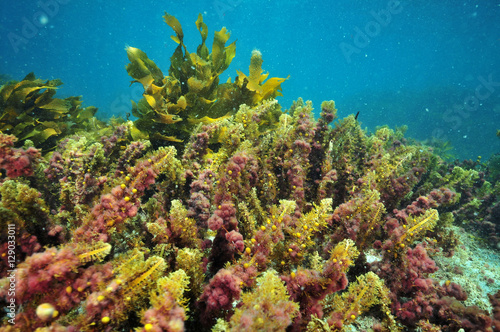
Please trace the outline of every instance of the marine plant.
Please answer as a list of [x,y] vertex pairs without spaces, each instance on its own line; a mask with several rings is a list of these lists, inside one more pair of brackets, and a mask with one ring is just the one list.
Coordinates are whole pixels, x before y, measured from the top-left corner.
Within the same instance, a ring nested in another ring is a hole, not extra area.
[[[156,145],[163,141],[178,142],[185,141],[196,124],[207,124],[224,119],[236,113],[241,105],[255,106],[261,101],[281,95],[281,84],[286,78],[267,78],[268,74],[262,74],[262,54],[258,51],[253,51],[248,76],[239,71],[234,83],[229,80],[225,83],[219,85],[219,77],[229,66],[235,56],[236,41],[226,46],[231,34],[224,28],[215,32],[211,52],[206,45],[208,29],[200,13],[196,22],[202,40],[196,51],[190,53],[184,43],[184,34],[180,22],[172,15],[165,13],[164,20],[173,30],[176,35],[170,36],[178,45],[170,59],[171,64],[166,77],[152,60],[141,50],[130,46],[126,48],[127,54],[130,61],[126,68],[134,83],[141,83],[144,89],[143,97],[137,104],[133,102],[132,114],[138,118],[134,123],[139,132],[134,133],[136,137],[148,137]],[[280,113],[275,111],[266,121],[268,126],[277,121]]]
[[[283,113],[276,98],[279,79],[272,79],[268,86],[260,71],[258,53],[252,56],[250,75],[239,74],[234,83],[218,84],[218,76],[233,56],[234,46],[224,46],[229,36],[224,29],[217,33],[211,54],[205,44],[207,30],[200,16],[197,23],[203,41],[196,53],[187,53],[180,23],[167,13],[163,19],[174,29],[177,44],[168,76],[164,77],[144,53],[129,48],[129,72],[145,89],[144,98],[136,107],[137,120],[107,125],[101,138],[79,131],[58,142],[52,154],[42,157],[39,149],[24,150],[13,147],[16,137],[0,132],[0,164],[5,170],[0,180],[0,298],[6,309],[12,303],[15,309],[8,311],[0,331],[181,331],[185,330],[208,331],[344,331],[368,314],[374,320],[373,331],[399,331],[420,328],[430,331],[491,331],[500,325],[498,293],[489,295],[495,314],[462,303],[468,297],[459,284],[432,277],[438,268],[433,258],[442,249],[444,226],[454,217],[468,214],[475,196],[488,197],[488,207],[498,205],[498,196],[475,169],[444,162],[425,145],[405,139],[402,131],[382,127],[372,134],[363,129],[353,114],[338,120],[334,101],[322,102],[318,119],[314,117],[313,104],[299,99]],[[13,157],[24,161],[24,172],[14,172],[5,166]],[[160,119],[180,117],[176,123],[162,123]],[[224,95],[227,88],[238,93]]]
[[91,106],[83,108],[80,97],[69,97],[64,99],[54,98],[56,91],[62,82],[58,79],[44,81],[38,78],[31,72],[21,81],[11,81],[0,87],[0,132],[13,135],[17,138],[17,147],[22,146],[28,138],[34,146],[45,152],[54,149],[59,141],[70,135],[83,130],[96,131],[104,127],[103,123],[97,120],[94,116],[97,111],[96,107]]

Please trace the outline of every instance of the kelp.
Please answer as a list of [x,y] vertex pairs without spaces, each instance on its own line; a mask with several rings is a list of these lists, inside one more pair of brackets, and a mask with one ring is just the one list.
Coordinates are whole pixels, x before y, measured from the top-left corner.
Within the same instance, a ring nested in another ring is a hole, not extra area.
[[54,97],[59,86],[63,84],[61,80],[57,79],[44,81],[35,77],[34,73],[30,73],[20,82],[12,81],[0,87],[0,131],[18,137],[17,145],[22,146],[26,140],[32,141],[35,147],[39,148],[46,152],[54,148],[59,140],[67,136],[82,131],[98,130],[106,126],[94,117],[98,108],[91,106],[83,108],[80,97],[70,97],[63,99]]
[[261,101],[278,96],[282,96],[281,91],[281,84],[288,78],[271,78],[266,81],[269,73],[263,74],[262,65],[263,62],[261,52],[255,49],[252,53],[248,76],[237,70],[238,76],[236,79],[236,84],[241,88],[245,87],[249,90],[254,92],[252,99],[252,104],[255,104]]
[[[139,119],[133,123],[143,137],[148,137],[155,145],[162,145],[166,142],[185,142],[197,124],[209,124],[223,120],[236,113],[241,105],[256,106],[259,102],[281,95],[281,83],[287,79],[281,78],[271,78],[266,81],[268,74],[262,74],[262,55],[256,50],[252,54],[249,76],[240,72],[233,83],[230,79],[225,83],[219,85],[219,76],[228,68],[236,54],[236,41],[226,45],[230,38],[230,34],[225,27],[219,31],[215,31],[211,52],[206,44],[208,29],[200,13],[195,23],[202,40],[195,53],[190,53],[184,43],[184,34],[180,22],[172,15],[166,13],[163,17],[166,24],[172,28],[175,34],[170,37],[178,44],[170,59],[171,63],[167,76],[163,77],[162,72],[150,58],[142,51],[133,47],[125,48],[130,62],[126,67],[128,74],[134,79],[131,83],[141,83],[144,89],[143,97],[138,103],[132,102],[132,114]],[[276,124],[280,115],[276,115],[273,120]]]

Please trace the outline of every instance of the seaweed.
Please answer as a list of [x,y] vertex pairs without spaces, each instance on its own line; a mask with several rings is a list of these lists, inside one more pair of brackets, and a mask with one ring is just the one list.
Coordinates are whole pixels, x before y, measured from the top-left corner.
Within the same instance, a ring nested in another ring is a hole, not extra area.
[[98,131],[106,126],[94,117],[98,108],[91,106],[82,108],[82,102],[79,97],[74,96],[63,99],[54,97],[59,86],[63,84],[61,80],[57,79],[44,81],[35,77],[34,73],[30,73],[21,81],[11,81],[0,88],[0,132],[15,135],[18,139],[16,147],[23,146],[26,140],[30,140],[34,146],[45,152],[53,149],[61,139],[81,131]]
[[[184,43],[184,34],[180,22],[172,15],[165,13],[164,20],[173,30],[176,35],[170,36],[178,45],[170,59],[171,63],[167,76],[163,77],[162,71],[155,64],[142,50],[128,46],[126,50],[130,62],[126,67],[128,74],[134,79],[131,83],[141,83],[144,89],[143,98],[136,103],[132,101],[132,114],[139,119],[134,121],[136,138],[149,138],[155,146],[185,142],[195,127],[200,124],[209,124],[223,120],[236,113],[241,105],[256,106],[259,102],[281,95],[281,84],[287,78],[271,78],[266,81],[268,74],[262,74],[262,57],[259,51],[253,51],[251,59],[250,72],[248,76],[238,71],[238,75],[233,83],[230,79],[225,83],[219,85],[219,76],[228,68],[236,54],[236,40],[226,46],[231,34],[225,28],[215,31],[211,53],[206,44],[208,29],[200,13],[196,22],[202,40],[195,53],[190,53]],[[278,122],[278,116],[274,116],[273,121]],[[181,148],[183,144],[174,144]]]

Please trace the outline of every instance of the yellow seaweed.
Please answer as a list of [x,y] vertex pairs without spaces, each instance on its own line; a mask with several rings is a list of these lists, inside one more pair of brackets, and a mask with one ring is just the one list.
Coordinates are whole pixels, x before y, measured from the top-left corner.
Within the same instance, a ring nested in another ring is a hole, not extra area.
[[102,261],[106,255],[107,256],[110,252],[112,247],[111,245],[112,244],[99,242],[88,249],[86,249],[84,253],[78,255],[78,257],[82,263],[87,263],[93,261]]
[[[165,12],[165,14],[163,17],[165,22],[173,29],[177,36],[177,42],[181,44],[182,44],[183,38],[183,34],[182,27],[178,19],[171,15]],[[172,38],[174,38],[173,35]]]
[[227,114],[226,115],[218,118],[211,118],[207,116],[204,117],[199,119],[189,118],[188,117],[188,122],[191,124],[197,124],[201,123],[205,124],[209,124],[227,119],[231,117],[233,115]]
[[[200,123],[209,124],[236,113],[242,104],[254,106],[263,101],[281,95],[281,84],[287,79],[279,78],[267,79],[268,73],[262,74],[262,57],[259,51],[254,52],[251,59],[250,72],[248,77],[240,72],[234,83],[229,79],[225,84],[219,84],[219,77],[228,67],[236,54],[236,42],[226,45],[231,35],[226,28],[214,32],[211,54],[206,44],[208,29],[201,14],[197,16],[196,25],[202,40],[195,53],[189,53],[183,42],[184,35],[180,22],[172,15],[165,13],[164,20],[173,30],[176,35],[171,38],[178,44],[172,56],[168,76],[160,77],[160,72],[154,62],[147,57],[146,53],[134,48],[126,48],[130,63],[127,67],[128,74],[144,87],[143,98],[137,104],[132,102],[132,113],[137,119],[134,126],[152,140],[158,140],[157,144],[167,141],[186,141],[194,126]],[[258,126],[272,126],[268,119],[262,119]],[[176,118],[174,114],[181,118]]]
[[178,142],[180,143],[184,141],[180,139],[179,139],[174,136],[166,136],[159,133],[156,133],[152,136],[155,138],[161,140],[173,142]]
[[157,113],[157,115],[155,119],[156,122],[167,124],[173,124],[183,120],[178,116],[173,114]]
[[224,68],[223,67],[225,64],[225,58],[224,53],[225,43],[229,40],[230,34],[224,26],[220,31],[215,31],[212,49],[212,58],[213,68],[216,72],[221,73],[228,67]]
[[85,108],[81,107],[82,101],[77,97],[69,97],[64,99],[54,98],[57,87],[63,83],[57,79],[44,81],[36,78],[34,74],[30,73],[20,82],[12,81],[0,87],[0,131],[6,131],[20,138],[16,144],[19,146],[23,145],[25,140],[29,139],[33,142],[35,147],[40,148],[46,153],[55,147],[60,139],[80,131],[94,132],[99,135],[99,130],[104,128],[105,124],[93,118],[98,108],[90,106]]
[[263,71],[262,66],[263,61],[261,52],[257,50],[253,50],[250,62],[249,71],[249,76],[247,77],[248,81],[247,88],[251,91],[255,91],[262,94],[262,89],[260,85],[261,79],[261,75]]
[[152,83],[155,82],[160,83],[163,77],[163,75],[161,71],[156,65],[153,61],[148,58],[146,53],[137,48],[136,48],[127,45],[126,50],[130,63],[125,67],[130,76],[139,82],[143,85],[145,89]]

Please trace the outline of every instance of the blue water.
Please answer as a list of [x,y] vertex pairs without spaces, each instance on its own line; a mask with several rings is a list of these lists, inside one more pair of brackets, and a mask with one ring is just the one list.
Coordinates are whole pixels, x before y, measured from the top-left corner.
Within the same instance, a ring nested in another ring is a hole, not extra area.
[[385,0],[291,1],[254,1],[232,0],[186,1],[92,1],[58,0],[34,1],[2,1],[0,28],[0,74],[7,74],[18,81],[31,71],[43,79],[61,78],[65,85],[58,91],[58,96],[83,95],[84,104],[98,107],[100,116],[125,115],[130,109],[130,99],[140,99],[142,91],[139,85],[129,87],[130,78],[124,68],[128,61],[124,47],[128,45],[140,48],[168,75],[170,55],[177,45],[168,37],[174,33],[161,19],[165,11],[177,17],[182,24],[188,49],[194,52],[201,39],[194,23],[198,13],[202,13],[211,35],[225,25],[232,33],[231,41],[237,39],[236,57],[221,79],[235,78],[237,69],[247,73],[251,51],[258,48],[263,54],[265,70],[275,77],[291,77],[282,86],[284,95],[279,102],[287,109],[297,97],[312,100],[318,112],[322,100],[335,100],[340,118],[359,111],[362,125],[373,131],[378,126],[387,124],[393,127],[408,124],[408,135],[416,138],[449,140],[454,147],[452,153],[461,158],[487,157],[500,151],[500,139],[495,135],[500,123],[500,1],[389,1]]

